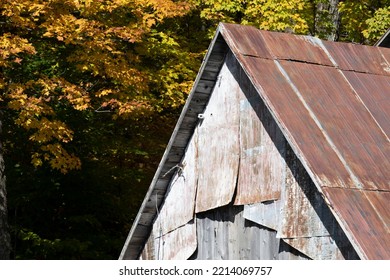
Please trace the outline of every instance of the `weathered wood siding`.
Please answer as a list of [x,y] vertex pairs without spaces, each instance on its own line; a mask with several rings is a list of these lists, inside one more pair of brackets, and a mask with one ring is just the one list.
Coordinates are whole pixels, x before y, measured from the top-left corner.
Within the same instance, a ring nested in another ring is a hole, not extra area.
[[240,89],[239,93],[240,103],[240,157],[239,174],[236,195],[234,205],[240,205],[251,204],[266,201],[270,201],[280,199],[281,189],[284,183],[283,173],[285,165],[283,159],[286,141],[282,133],[257,92],[240,66],[228,64],[234,79],[239,81]]
[[331,213],[302,164],[287,142],[269,110],[259,96],[234,56],[229,52],[219,73],[216,85],[210,92],[210,100],[196,127],[181,163],[177,166],[164,202],[153,225],[153,231],[142,253],[141,259],[332,259],[357,258],[356,253]]
[[238,99],[240,91],[239,85],[232,75],[227,65],[234,65],[235,57],[230,53],[226,59],[226,63],[223,65],[208,104],[198,125],[198,173],[198,183],[196,205],[196,213],[205,211],[229,204],[232,200],[236,185],[238,173],[240,144],[239,141],[239,103]]
[[196,219],[197,223],[197,231],[198,245],[197,250],[191,259],[208,260],[222,260],[233,259],[250,260],[261,259],[270,260],[289,259],[293,260],[302,259],[309,259],[307,257],[290,246],[286,244],[280,244],[284,242],[276,236],[276,232],[265,227],[245,219],[243,215],[244,211],[243,206],[234,206],[230,205],[221,208],[198,214]]

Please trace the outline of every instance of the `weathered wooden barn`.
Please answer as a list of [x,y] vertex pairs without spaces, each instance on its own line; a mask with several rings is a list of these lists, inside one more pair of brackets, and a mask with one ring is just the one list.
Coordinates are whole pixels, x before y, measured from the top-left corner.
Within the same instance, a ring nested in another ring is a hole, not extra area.
[[262,31],[253,27],[229,24],[220,24],[167,148],[121,253],[120,259],[390,259],[390,49],[386,48],[323,41],[312,37]]

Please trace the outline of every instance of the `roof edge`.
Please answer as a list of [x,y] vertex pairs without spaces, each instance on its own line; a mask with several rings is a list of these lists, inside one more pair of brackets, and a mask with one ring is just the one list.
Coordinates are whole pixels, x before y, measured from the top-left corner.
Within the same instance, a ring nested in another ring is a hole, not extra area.
[[385,33],[378,41],[378,42],[375,43],[374,46],[390,48],[390,27]]
[[[173,170],[181,161],[188,143],[178,143],[178,139],[181,134],[188,134],[189,131],[182,131],[182,125],[187,117],[194,123],[192,131],[185,138],[190,138],[198,121],[194,121],[198,114],[203,112],[208,102],[211,92],[203,104],[198,105],[193,111],[191,106],[198,92],[203,92],[202,87],[202,77],[216,46],[218,42],[226,45],[225,55],[227,51],[227,44],[221,37],[221,32],[222,24],[219,24],[214,36],[207,50],[208,50],[203,60],[191,91],[183,108],[164,153],[141,206],[128,235],[119,257],[120,260],[127,259],[138,259],[141,253],[145,243],[149,236],[152,229],[153,222],[157,213],[157,208],[159,208],[164,198],[171,180],[174,174]],[[209,80],[213,85],[209,84],[205,87],[212,90],[216,82],[216,77],[215,80]],[[181,147],[180,151],[176,151],[173,160],[172,153],[173,147]],[[135,237],[138,232],[144,232],[141,236]],[[141,217],[147,212],[149,215],[145,218]],[[224,63],[222,59],[219,68]],[[156,186],[159,182],[159,187],[157,191]],[[155,193],[157,198],[152,198]]]

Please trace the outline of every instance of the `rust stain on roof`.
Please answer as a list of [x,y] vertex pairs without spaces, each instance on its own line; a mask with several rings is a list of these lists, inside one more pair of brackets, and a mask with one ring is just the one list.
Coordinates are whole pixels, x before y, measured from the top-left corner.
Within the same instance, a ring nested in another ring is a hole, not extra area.
[[366,259],[390,259],[390,249],[389,213],[388,204],[390,200],[390,192],[376,192],[352,189],[331,188],[323,187],[323,191],[329,200],[335,212],[342,217],[350,238],[359,244],[359,253]]
[[329,205],[357,251],[362,258],[377,259],[390,259],[390,235],[389,226],[390,214],[387,206],[390,201],[390,143],[389,139],[390,123],[390,63],[390,53],[387,49],[343,43],[327,42],[308,37],[266,32],[231,24],[221,24],[220,31],[273,115],[290,144]]
[[324,45],[337,64],[340,69],[345,70],[368,73],[373,74],[390,76],[389,67],[390,67],[389,63],[382,55],[380,51],[378,51],[378,47],[367,46],[363,45],[359,45],[347,43],[333,42],[323,41]]
[[[304,61],[309,63],[325,65],[331,66],[332,62],[328,56],[321,47],[322,41],[316,38],[307,36],[299,36],[290,34],[275,32],[259,31],[262,37],[266,43],[272,54],[275,58],[285,60],[300,61]],[[257,47],[256,45],[252,44],[252,47]]]
[[[326,42],[312,37],[261,31],[253,27],[230,24],[220,24],[170,141],[122,251],[121,258],[137,258],[151,230],[156,213],[156,206],[160,206],[168,188],[171,177],[164,178],[164,174],[181,161],[191,136],[198,122],[197,115],[203,112],[218,80],[218,76],[226,55],[230,49],[253,85],[318,190],[323,197],[348,238],[362,259],[390,259],[390,166],[390,49],[342,43]],[[210,206],[204,208],[197,206],[198,211],[207,210]],[[180,227],[167,235],[184,230]],[[212,203],[216,208],[222,203]],[[236,128],[232,135],[237,135]],[[228,193],[230,198],[233,188]],[[198,194],[203,191],[199,187]]]

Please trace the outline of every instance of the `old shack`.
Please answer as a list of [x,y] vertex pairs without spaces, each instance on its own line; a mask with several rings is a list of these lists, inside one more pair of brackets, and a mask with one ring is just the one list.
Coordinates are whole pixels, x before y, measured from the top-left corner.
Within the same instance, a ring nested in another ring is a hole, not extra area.
[[220,24],[167,148],[121,253],[120,259],[390,259],[390,48],[323,41],[312,37],[262,31],[253,27],[229,24]]

